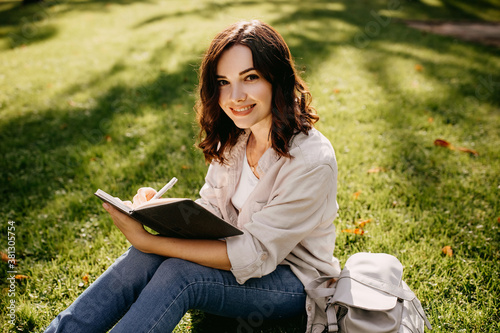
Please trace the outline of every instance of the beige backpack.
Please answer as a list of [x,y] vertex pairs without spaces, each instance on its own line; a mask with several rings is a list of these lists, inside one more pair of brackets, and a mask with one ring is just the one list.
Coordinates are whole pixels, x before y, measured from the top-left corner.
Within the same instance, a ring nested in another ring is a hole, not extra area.
[[331,277],[323,277],[312,282],[306,289],[309,295],[314,298],[323,297],[328,297],[326,310],[328,322],[325,332],[354,333],[424,333],[424,325],[431,329],[431,326],[418,299],[402,279],[403,269],[402,265],[396,257],[382,253],[366,253],[360,252],[349,257],[339,277],[334,277],[336,281],[333,286],[326,288],[318,288],[318,286]]

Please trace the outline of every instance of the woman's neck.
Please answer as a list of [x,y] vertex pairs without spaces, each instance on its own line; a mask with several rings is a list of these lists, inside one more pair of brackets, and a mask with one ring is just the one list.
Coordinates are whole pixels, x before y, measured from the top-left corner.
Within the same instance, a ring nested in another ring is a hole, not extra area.
[[261,155],[272,145],[271,140],[269,133],[268,132],[265,136],[261,135],[257,135],[253,132],[252,132],[248,140],[247,149],[259,156]]
[[269,136],[264,139],[260,136],[260,142],[258,137],[252,132],[248,140],[246,152],[247,160],[250,166],[252,171],[259,180],[260,176],[257,171],[256,167],[260,159],[267,149],[271,147],[271,141]]

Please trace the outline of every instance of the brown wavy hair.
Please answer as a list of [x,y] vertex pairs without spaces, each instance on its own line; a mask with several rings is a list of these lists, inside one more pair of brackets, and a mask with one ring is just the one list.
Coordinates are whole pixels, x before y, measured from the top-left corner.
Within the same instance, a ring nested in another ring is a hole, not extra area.
[[208,164],[214,160],[224,164],[224,153],[235,145],[239,136],[244,130],[237,127],[219,106],[219,86],[217,80],[217,64],[223,52],[236,44],[247,46],[252,52],[254,68],[268,81],[272,84],[273,95],[271,108],[272,112],[271,141],[272,147],[280,157],[290,157],[289,148],[289,142],[294,135],[301,132],[307,134],[319,118],[310,103],[312,98],[305,83],[300,77],[295,69],[294,64],[289,48],[280,34],[273,28],[267,24],[257,20],[248,22],[244,21],[233,24],[221,32],[214,38],[205,54],[199,70],[199,99],[196,105],[197,118],[200,128],[198,147],[202,149]]

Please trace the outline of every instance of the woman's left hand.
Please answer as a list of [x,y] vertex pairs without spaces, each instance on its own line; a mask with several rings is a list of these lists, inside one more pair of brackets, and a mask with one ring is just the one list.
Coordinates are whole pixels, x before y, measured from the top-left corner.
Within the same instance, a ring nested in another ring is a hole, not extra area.
[[143,244],[147,244],[147,239],[154,236],[145,230],[141,223],[138,222],[129,216],[121,212],[110,205],[104,202],[103,207],[111,216],[115,225],[117,226],[131,244],[138,249],[142,248]]

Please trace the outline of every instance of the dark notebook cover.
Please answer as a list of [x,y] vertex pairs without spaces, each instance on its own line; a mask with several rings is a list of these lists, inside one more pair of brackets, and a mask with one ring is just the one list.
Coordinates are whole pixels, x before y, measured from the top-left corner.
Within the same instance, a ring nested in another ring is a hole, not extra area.
[[99,190],[94,194],[104,201],[109,203],[119,210],[129,215],[144,225],[164,236],[181,238],[200,239],[216,239],[239,235],[243,234],[243,232],[212,213],[200,205],[189,199],[180,199],[177,201],[170,202],[133,209],[125,205],[120,201],[103,191]]

